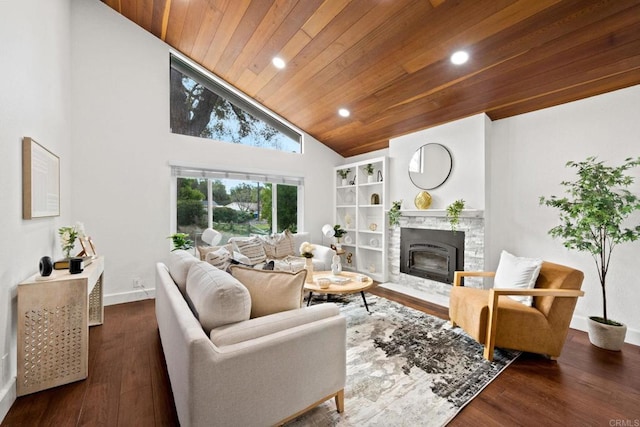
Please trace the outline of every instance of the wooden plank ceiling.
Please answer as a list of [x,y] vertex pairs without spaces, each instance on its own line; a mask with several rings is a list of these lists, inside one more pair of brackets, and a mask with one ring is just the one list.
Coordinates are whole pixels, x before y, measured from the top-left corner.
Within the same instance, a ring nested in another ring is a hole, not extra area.
[[[483,112],[495,120],[607,92],[640,83],[640,0],[311,0],[103,0],[101,1],[341,154],[349,156],[387,147],[390,138]],[[466,49],[472,57],[464,66],[454,66],[448,58],[457,49]],[[286,69],[278,70],[270,62],[276,54],[287,61]],[[339,107],[347,107],[352,115],[345,119],[336,114]]]

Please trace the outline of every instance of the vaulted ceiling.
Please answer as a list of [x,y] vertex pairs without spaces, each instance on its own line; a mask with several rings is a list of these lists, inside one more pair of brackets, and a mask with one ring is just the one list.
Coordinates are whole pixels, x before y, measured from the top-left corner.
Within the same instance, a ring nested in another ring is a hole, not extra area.
[[[322,0],[103,0],[101,1],[341,154],[349,156],[388,147],[388,139],[482,112],[495,120],[611,91],[640,83],[640,0]],[[462,48],[472,56],[466,64],[457,67],[448,60],[451,54]],[[280,56],[288,63],[282,71],[272,65],[273,56]],[[347,119],[336,114],[339,107],[348,108],[352,113]]]

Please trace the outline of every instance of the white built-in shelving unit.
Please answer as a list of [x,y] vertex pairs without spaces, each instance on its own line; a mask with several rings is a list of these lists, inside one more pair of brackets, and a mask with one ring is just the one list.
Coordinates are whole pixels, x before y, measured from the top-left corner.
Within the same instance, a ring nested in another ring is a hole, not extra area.
[[[347,235],[342,238],[342,246],[346,253],[343,257],[343,266],[345,270],[361,272],[380,282],[386,281],[387,275],[386,209],[388,209],[388,177],[387,162],[385,157],[381,157],[343,165],[335,168],[334,199],[335,203],[334,224],[338,224],[347,231]],[[338,175],[338,171],[349,169],[349,173],[345,181]],[[370,163],[374,170],[372,175],[366,174],[366,168]],[[351,265],[346,261],[350,253]]]

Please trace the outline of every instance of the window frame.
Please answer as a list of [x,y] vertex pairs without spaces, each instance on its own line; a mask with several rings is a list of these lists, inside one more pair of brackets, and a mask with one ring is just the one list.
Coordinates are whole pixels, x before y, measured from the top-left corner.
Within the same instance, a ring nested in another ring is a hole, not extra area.
[[208,200],[207,207],[207,227],[213,227],[212,181],[218,179],[229,179],[250,181],[273,184],[272,189],[272,217],[271,226],[272,230],[277,230],[278,225],[277,218],[277,184],[293,185],[297,187],[297,230],[304,230],[304,176],[288,176],[270,173],[232,170],[225,170],[221,168],[207,168],[170,164],[171,171],[170,206],[170,233],[174,233],[178,230],[177,222],[178,178],[186,178],[207,179],[207,196]]
[[[172,68],[187,76],[210,91],[222,97],[232,104],[258,119],[264,122],[295,142],[299,143],[299,150],[294,154],[302,154],[304,145],[304,133],[300,130],[261,105],[252,98],[237,89],[207,70],[195,65],[185,58],[172,52],[170,54],[170,69]],[[270,147],[265,148],[288,153],[292,152]]]

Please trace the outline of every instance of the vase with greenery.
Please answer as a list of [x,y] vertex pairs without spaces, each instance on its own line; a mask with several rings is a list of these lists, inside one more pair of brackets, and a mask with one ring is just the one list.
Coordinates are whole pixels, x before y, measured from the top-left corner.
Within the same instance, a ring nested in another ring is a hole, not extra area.
[[402,200],[398,200],[400,201],[396,201],[392,202],[392,206],[390,210],[388,215],[389,219],[389,225],[392,227],[399,225],[399,219],[401,215],[401,210]]
[[351,172],[350,168],[345,168],[347,169],[343,169],[337,170],[337,174],[341,177],[342,181],[342,186],[347,185],[347,178],[350,172]]
[[[596,316],[591,317],[589,334],[591,342],[595,345],[613,350],[619,350],[623,344],[626,326],[609,318],[607,311],[607,278],[613,249],[620,243],[636,241],[640,238],[640,225],[625,227],[625,220],[634,212],[640,210],[640,198],[627,189],[634,183],[634,177],[628,174],[629,170],[640,165],[640,158],[627,158],[620,166],[606,166],[603,161],[597,161],[596,157],[589,157],[584,161],[578,162],[570,161],[565,165],[576,169],[577,177],[576,181],[564,181],[560,183],[565,189],[566,197],[540,197],[540,204],[557,208],[560,215],[560,224],[549,230],[551,236],[562,239],[566,248],[590,253],[596,265],[602,293],[603,311],[602,317]],[[595,334],[606,328],[598,325],[607,325],[613,327],[605,329],[618,336],[618,343],[613,343],[608,337],[604,343]],[[621,333],[619,328],[624,328]]]
[[452,232],[456,232],[459,224],[459,218],[461,213],[465,206],[465,201],[462,199],[458,199],[446,207],[446,215],[449,221]]
[[80,231],[78,225],[73,226],[67,226],[58,228],[58,233],[60,237],[60,242],[65,258],[70,258],[70,254],[74,247],[76,239],[80,236]]
[[364,166],[364,170],[367,176],[368,180],[368,182],[374,182],[374,177],[373,175],[375,170],[373,164],[369,163]]
[[167,237],[172,240],[174,248],[171,250],[173,251],[181,249],[184,250],[188,250],[193,248],[193,241],[189,237],[188,233],[175,233]]
[[313,283],[314,281],[313,277],[314,273],[314,269],[312,259],[314,255],[313,252],[315,250],[316,246],[308,242],[303,242],[299,249],[301,256],[305,258],[305,269],[307,270],[307,274],[305,280],[306,283]]

